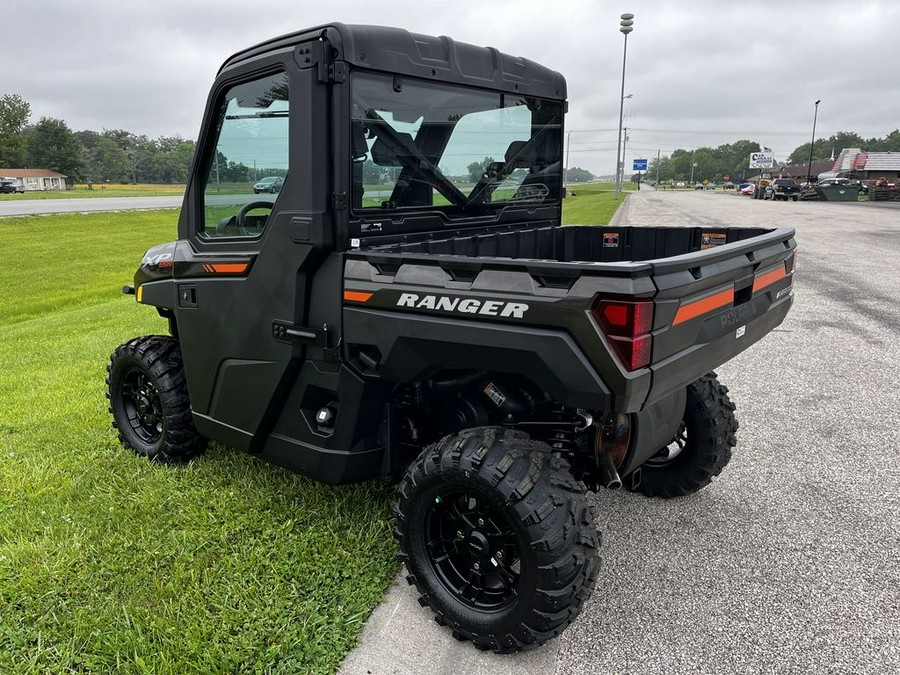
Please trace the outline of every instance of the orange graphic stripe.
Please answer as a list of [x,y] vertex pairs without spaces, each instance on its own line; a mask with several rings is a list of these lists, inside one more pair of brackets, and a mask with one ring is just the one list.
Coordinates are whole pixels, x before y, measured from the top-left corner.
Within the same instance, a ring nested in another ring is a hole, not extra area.
[[756,277],[753,284],[753,291],[754,293],[773,284],[786,276],[784,265],[782,264],[775,269]]
[[360,302],[364,303],[368,301],[373,295],[373,293],[368,292],[348,291],[344,291],[344,301]]
[[219,264],[215,264],[209,265],[214,273],[227,274],[239,274],[245,272],[248,267],[248,263],[223,263]]
[[734,290],[732,288],[700,299],[689,303],[680,307],[672,324],[677,325],[701,315],[719,308],[733,304],[734,298]]

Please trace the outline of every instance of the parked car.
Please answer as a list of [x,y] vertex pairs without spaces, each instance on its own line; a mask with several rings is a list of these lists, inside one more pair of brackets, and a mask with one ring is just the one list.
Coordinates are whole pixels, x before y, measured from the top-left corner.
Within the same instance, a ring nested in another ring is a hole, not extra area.
[[263,192],[272,193],[276,193],[280,191],[283,185],[284,179],[281,177],[266,177],[259,181],[253,187],[255,195]]
[[771,199],[772,201],[781,200],[786,201],[790,199],[794,201],[798,201],[800,196],[801,189],[795,180],[791,178],[777,178],[765,187],[765,191],[763,199]]
[[706,184],[705,189],[708,190],[715,190],[716,186],[717,185],[713,182],[709,182],[711,183]]
[[24,193],[24,185],[19,185],[16,181],[9,179],[0,179],[0,194],[5,194]]
[[738,187],[741,194],[747,196],[751,196],[755,189],[755,185],[752,183],[741,183]]
[[726,181],[723,185],[723,189],[728,190],[728,189],[732,189],[736,188],[734,183],[730,181]]

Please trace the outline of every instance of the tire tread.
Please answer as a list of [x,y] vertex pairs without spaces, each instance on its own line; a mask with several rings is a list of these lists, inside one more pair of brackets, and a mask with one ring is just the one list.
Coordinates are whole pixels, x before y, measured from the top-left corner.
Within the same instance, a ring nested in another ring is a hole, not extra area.
[[[448,625],[454,638],[471,642],[478,648],[503,653],[532,649],[562,632],[575,618],[593,589],[598,574],[600,542],[585,495],[585,486],[573,478],[567,461],[551,455],[548,445],[529,439],[520,432],[499,427],[481,427],[452,435],[427,448],[409,467],[398,489],[398,498],[393,508],[395,519],[394,535],[400,542],[400,558],[407,566],[409,583],[418,587],[420,604],[433,610],[437,624]],[[486,633],[483,620],[476,625],[456,618],[430,590],[428,575],[430,570],[417,569],[409,538],[417,534],[407,530],[416,495],[425,484],[435,480],[434,467],[444,476],[470,472],[473,478],[493,487],[506,502],[509,516],[516,519],[526,528],[529,553],[536,559],[537,584],[533,599],[517,608],[516,625],[504,624],[503,628]]]

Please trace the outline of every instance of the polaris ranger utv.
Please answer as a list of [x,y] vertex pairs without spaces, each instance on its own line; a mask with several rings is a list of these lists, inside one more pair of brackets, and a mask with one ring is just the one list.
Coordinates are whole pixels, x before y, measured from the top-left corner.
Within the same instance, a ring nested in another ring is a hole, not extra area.
[[[623,486],[648,496],[670,497],[694,493],[722,471],[736,442],[734,408],[712,371],[780,325],[791,305],[795,242],[792,229],[659,227],[561,227],[562,158],[566,85],[562,75],[527,60],[484,48],[390,28],[333,24],[287,35],[238,53],[223,65],[210,94],[178,227],[178,240],[149,250],[127,291],[168,320],[168,336],[137,337],[114,350],[107,380],[111,414],[124,446],[157,462],[189,461],[210,438],[330,484],[373,479],[400,480],[395,513],[400,556],[421,599],[456,637],[502,653],[534,647],[560,633],[574,618],[596,582],[599,541],[585,491]],[[260,175],[284,177],[282,190],[264,197],[251,188]]]

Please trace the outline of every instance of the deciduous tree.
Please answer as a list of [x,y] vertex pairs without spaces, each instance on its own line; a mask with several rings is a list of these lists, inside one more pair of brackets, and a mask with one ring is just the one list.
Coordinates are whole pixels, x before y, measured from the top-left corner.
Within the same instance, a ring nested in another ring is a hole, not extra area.
[[53,118],[44,117],[27,133],[27,160],[30,167],[56,171],[67,176],[70,183],[81,180],[84,164],[84,149],[81,143],[64,121]]
[[27,127],[31,111],[30,104],[18,94],[6,94],[0,97],[0,166],[8,168],[19,168],[25,165],[26,158],[26,145],[23,133]]

